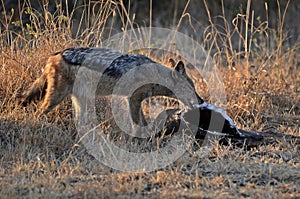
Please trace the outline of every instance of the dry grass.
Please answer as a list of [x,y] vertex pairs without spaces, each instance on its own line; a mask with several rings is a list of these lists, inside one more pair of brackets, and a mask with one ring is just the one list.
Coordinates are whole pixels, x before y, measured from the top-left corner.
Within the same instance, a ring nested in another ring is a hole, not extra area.
[[[68,21],[58,21],[56,25],[49,21],[33,21],[30,27],[44,23],[44,27],[33,28],[31,32],[24,30],[17,34],[8,29],[9,15],[1,30],[0,111],[0,192],[1,198],[121,198],[158,198],[300,198],[300,146],[280,140],[274,145],[262,146],[248,150],[215,144],[213,149],[207,155],[203,149],[195,151],[189,151],[178,160],[166,168],[151,172],[127,173],[116,171],[101,164],[86,152],[85,148],[80,144],[73,121],[71,104],[69,99],[46,116],[35,118],[34,113],[40,104],[34,104],[26,108],[20,106],[15,98],[19,91],[25,88],[41,74],[41,70],[48,56],[54,52],[78,43],[82,45],[97,45],[87,38],[88,32],[77,35],[76,39],[72,39],[68,27]],[[300,107],[299,103],[300,83],[299,69],[300,58],[298,54],[297,44],[284,52],[282,42],[274,49],[266,49],[251,58],[242,59],[246,53],[251,56],[251,49],[244,49],[239,52],[235,52],[229,47],[226,52],[218,48],[216,55],[225,54],[229,69],[219,66],[218,69],[222,75],[227,95],[227,106],[229,115],[234,119],[238,127],[246,129],[266,130],[271,128],[276,131],[300,136]],[[110,12],[96,14],[102,23],[90,24],[94,31],[100,33]],[[109,109],[103,108],[103,119],[109,118]],[[208,93],[198,88],[202,96],[209,100]],[[233,42],[225,34],[220,41]],[[101,5],[107,8],[113,5]],[[56,27],[55,31],[50,31],[52,27]],[[210,33],[217,30],[212,27]],[[216,39],[219,34],[214,34]]]

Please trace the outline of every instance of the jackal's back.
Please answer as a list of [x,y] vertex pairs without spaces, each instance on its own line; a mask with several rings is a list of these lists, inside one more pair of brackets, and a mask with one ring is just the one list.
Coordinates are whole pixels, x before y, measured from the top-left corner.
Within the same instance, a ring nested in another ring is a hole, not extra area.
[[62,57],[65,62],[71,65],[77,65],[82,66],[95,71],[103,73],[104,76],[114,77],[115,78],[119,78],[128,71],[134,68],[143,64],[152,63],[156,63],[148,57],[141,55],[137,55],[125,54],[115,51],[109,49],[99,48],[69,48],[60,53]]
[[103,73],[106,68],[117,58],[123,55],[124,54],[110,49],[100,48],[69,48],[59,53],[62,55],[63,60],[67,63],[71,65],[78,65],[83,66],[92,70]]

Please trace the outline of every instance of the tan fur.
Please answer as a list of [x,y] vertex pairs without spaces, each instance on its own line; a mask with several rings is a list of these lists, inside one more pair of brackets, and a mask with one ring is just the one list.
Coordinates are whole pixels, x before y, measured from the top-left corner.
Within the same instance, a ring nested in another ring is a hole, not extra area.
[[171,57],[168,61],[167,66],[171,68],[174,68],[176,65],[176,63]]
[[[74,82],[76,71],[72,71],[70,66],[63,60],[61,55],[59,54],[49,58],[46,65],[43,73],[40,78],[36,80],[26,93],[30,93],[35,89],[40,86],[41,82],[46,82],[47,86],[43,103],[41,107],[41,113],[47,113],[51,110],[65,98],[71,91],[73,82]],[[26,98],[26,94],[22,95]]]

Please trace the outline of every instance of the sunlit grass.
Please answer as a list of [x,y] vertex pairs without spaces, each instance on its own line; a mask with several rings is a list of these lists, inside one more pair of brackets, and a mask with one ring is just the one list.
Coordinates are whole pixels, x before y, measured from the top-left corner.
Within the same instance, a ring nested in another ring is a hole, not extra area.
[[[236,198],[243,197],[260,198],[273,197],[277,198],[300,197],[300,150],[298,145],[279,140],[276,144],[249,149],[221,146],[215,142],[213,149],[207,153],[203,148],[197,151],[190,150],[182,157],[168,167],[157,171],[133,174],[116,171],[96,161],[81,144],[74,124],[70,99],[66,100],[46,116],[35,117],[34,114],[41,104],[35,103],[25,108],[19,104],[16,96],[33,82],[40,74],[49,55],[68,47],[101,45],[101,41],[94,38],[100,38],[105,29],[108,17],[125,8],[108,2],[100,5],[102,12],[93,12],[85,6],[82,12],[94,14],[93,20],[86,24],[83,17],[77,26],[85,26],[72,36],[71,29],[71,12],[68,16],[58,11],[57,19],[45,10],[39,16],[31,10],[23,9],[21,13],[29,12],[33,18],[30,25],[10,30],[10,16],[6,16],[0,31],[1,42],[0,47],[0,152],[0,190],[1,198],[37,198],[72,197],[80,198],[129,197],[147,197],[180,198],[184,197],[223,198]],[[215,60],[216,66],[222,77],[226,91],[227,105],[227,112],[234,120],[239,128],[248,129],[267,130],[300,136],[299,117],[300,85],[298,43],[286,50],[282,46],[282,35],[276,48],[268,49],[268,45],[262,46],[259,54],[243,47],[237,53],[232,47],[231,33],[221,34],[212,24],[205,33],[212,34],[204,42],[207,46],[214,45],[216,49]],[[209,102],[210,97],[206,87],[201,87],[200,78],[196,83],[197,91]],[[103,120],[108,120],[107,126],[114,125],[110,123],[110,108],[101,107]],[[258,32],[250,31],[247,42],[256,42],[250,39]],[[214,43],[217,39],[227,46],[226,50],[219,48],[220,43]],[[251,17],[247,16],[249,21],[243,21],[251,28]],[[240,31],[241,41],[245,41],[245,35]],[[152,58],[163,62],[167,60],[153,56]],[[174,105],[174,101],[167,101],[166,106]],[[130,141],[124,141],[124,145],[130,146]],[[259,31],[274,31],[267,28]],[[126,19],[126,9],[123,14]],[[107,103],[105,99],[101,103]]]

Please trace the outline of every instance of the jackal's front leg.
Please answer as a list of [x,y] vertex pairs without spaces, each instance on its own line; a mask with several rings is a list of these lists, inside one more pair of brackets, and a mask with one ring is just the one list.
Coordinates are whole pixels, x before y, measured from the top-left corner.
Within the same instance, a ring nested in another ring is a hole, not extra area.
[[134,92],[130,97],[129,99],[129,103],[131,112],[131,116],[133,121],[135,124],[139,124],[143,126],[147,126],[147,122],[143,113],[142,108],[142,102],[147,98],[154,96],[159,96],[176,97],[174,93],[171,90],[164,86],[157,84],[147,84],[142,86],[136,90]]

